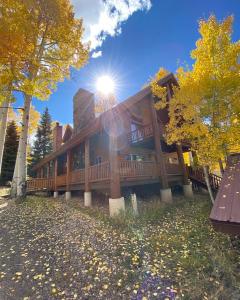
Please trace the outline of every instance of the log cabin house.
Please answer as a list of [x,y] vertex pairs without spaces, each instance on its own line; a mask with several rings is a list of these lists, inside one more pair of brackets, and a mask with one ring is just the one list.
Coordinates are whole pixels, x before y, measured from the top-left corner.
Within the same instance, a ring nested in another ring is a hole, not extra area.
[[[171,188],[176,185],[181,185],[186,196],[192,196],[192,191],[182,153],[189,150],[187,145],[167,145],[164,139],[165,127],[168,121],[168,113],[166,109],[157,111],[154,106],[154,98],[151,92],[151,88],[148,86],[118,105],[96,117],[94,110],[94,95],[88,91],[80,89],[73,98],[73,128],[68,125],[63,136],[62,134],[63,128],[58,123],[53,131],[53,152],[38,163],[35,168],[36,177],[28,181],[28,191],[47,190],[53,192],[56,198],[59,192],[65,192],[66,199],[70,199],[72,191],[84,191],[84,206],[91,206],[92,198],[92,191],[103,191],[109,195],[109,209],[111,216],[126,208],[122,190],[126,187],[144,186],[147,190],[150,184],[159,184],[161,201],[172,202],[172,193]],[[172,85],[177,85],[177,81],[172,73],[160,80],[159,85],[167,87],[169,101],[172,94]]]

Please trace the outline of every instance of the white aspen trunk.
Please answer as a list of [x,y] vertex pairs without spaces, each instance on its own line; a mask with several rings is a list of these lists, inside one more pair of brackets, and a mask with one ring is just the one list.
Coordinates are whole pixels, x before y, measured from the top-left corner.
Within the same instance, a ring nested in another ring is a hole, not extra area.
[[[3,108],[1,107],[0,107],[0,124],[2,119]],[[4,103],[0,103],[1,106],[4,106]]]
[[26,194],[26,185],[27,169],[27,165],[26,161],[28,137],[29,121],[29,115],[31,104],[32,96],[24,94],[24,109],[22,119],[22,129],[19,141],[18,155],[17,174],[17,198],[24,198]]
[[1,176],[2,163],[4,148],[6,133],[8,119],[9,103],[10,102],[4,102],[3,104],[4,108],[1,109],[1,113],[0,120],[1,121],[0,126],[0,174]]
[[11,193],[10,191],[11,198],[16,198],[17,194],[17,190],[18,174],[18,153],[17,155],[15,165],[14,172],[11,185]]
[[209,194],[212,204],[214,204],[214,199],[213,195],[212,190],[209,179],[209,174],[208,170],[206,166],[203,166],[203,168],[205,180]]

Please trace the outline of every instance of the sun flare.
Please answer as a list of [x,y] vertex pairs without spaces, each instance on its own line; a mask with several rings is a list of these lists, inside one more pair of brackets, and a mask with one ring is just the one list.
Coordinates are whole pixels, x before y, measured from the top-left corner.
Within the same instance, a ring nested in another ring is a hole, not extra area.
[[98,78],[96,86],[98,91],[104,94],[104,95],[108,95],[113,93],[115,88],[115,85],[113,79],[109,76],[105,75]]

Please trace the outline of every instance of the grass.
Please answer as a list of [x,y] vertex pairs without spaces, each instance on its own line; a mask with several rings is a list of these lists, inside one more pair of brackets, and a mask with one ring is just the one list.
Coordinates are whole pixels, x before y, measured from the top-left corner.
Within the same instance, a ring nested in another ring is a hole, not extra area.
[[[208,219],[211,206],[210,201],[204,196],[198,195],[194,201],[179,199],[172,205],[165,205],[155,202],[148,204],[144,204],[139,216],[135,216],[129,208],[125,214],[113,219],[97,209],[87,209],[59,199],[58,201],[49,198],[29,197],[24,203],[7,208],[2,214],[3,233],[0,237],[1,254],[0,259],[0,282],[2,289],[9,290],[16,299],[23,299],[27,294],[28,299],[130,299],[224,299],[240,299],[240,256],[238,250],[232,246],[229,237],[213,231]],[[18,251],[22,252],[20,265],[12,265],[12,261],[16,261]]]
[[[130,209],[114,218],[110,218],[99,212],[87,210],[88,214],[95,218],[103,220],[105,224],[118,230],[120,234],[125,232],[145,248],[151,260],[146,263],[151,266],[150,271],[153,276],[159,275],[170,280],[184,299],[240,299],[240,249],[233,248],[230,238],[223,234],[214,232],[209,220],[209,216],[211,208],[211,204],[208,197],[200,194],[192,201],[181,199],[170,205],[157,202],[152,203],[143,209],[140,215],[135,216]],[[145,258],[140,255],[137,262],[142,267],[146,265]],[[134,251],[134,245],[128,249],[129,253]]]

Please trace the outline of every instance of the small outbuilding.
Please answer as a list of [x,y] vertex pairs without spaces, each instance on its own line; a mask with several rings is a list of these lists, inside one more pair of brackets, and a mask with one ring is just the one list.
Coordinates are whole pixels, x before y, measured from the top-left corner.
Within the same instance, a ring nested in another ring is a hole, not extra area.
[[235,153],[230,155],[228,159],[226,168],[218,192],[210,216],[211,221],[215,230],[232,235],[240,235],[240,153]]

